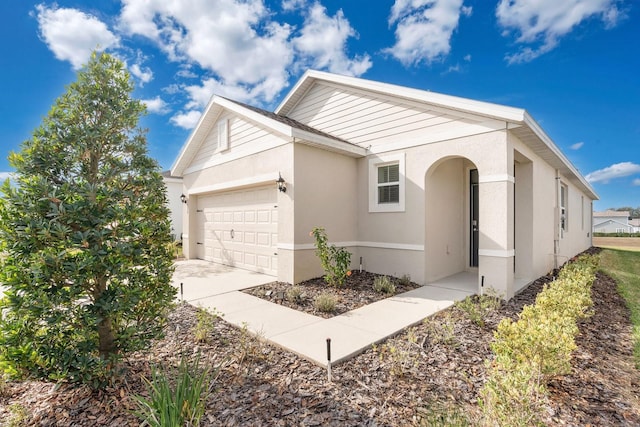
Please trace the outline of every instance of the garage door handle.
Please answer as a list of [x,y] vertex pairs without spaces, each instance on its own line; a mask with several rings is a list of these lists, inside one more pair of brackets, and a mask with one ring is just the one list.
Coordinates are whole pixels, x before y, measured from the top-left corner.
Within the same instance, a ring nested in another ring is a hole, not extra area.
[[232,239],[234,239],[235,234],[233,229],[231,229],[230,234]]

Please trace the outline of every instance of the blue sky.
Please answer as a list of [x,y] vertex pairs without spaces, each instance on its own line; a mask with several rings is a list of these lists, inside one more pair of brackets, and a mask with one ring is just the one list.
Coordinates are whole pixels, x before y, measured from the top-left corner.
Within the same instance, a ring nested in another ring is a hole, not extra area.
[[97,45],[125,61],[136,83],[135,96],[146,102],[150,113],[141,122],[148,130],[149,152],[165,169],[169,169],[212,93],[272,110],[306,69],[312,68],[527,109],[601,196],[594,209],[640,205],[640,4],[631,0],[354,0],[344,1],[322,0],[128,0],[116,1],[60,0],[56,2],[0,1],[0,37],[4,40],[0,47],[0,177],[11,171],[5,157],[33,132]]

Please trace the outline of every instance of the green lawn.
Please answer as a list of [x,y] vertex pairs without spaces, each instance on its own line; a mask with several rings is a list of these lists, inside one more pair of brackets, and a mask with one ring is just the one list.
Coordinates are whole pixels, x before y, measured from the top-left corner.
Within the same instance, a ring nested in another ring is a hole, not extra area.
[[602,270],[618,282],[618,288],[623,297],[624,297],[631,312],[631,320],[633,325],[634,347],[635,365],[640,370],[640,252],[610,249],[604,249],[600,255],[601,262],[600,266]]

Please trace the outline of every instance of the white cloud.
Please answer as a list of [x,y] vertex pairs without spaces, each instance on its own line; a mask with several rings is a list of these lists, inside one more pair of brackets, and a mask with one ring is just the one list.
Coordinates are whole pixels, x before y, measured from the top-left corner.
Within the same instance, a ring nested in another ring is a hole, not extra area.
[[590,173],[585,176],[586,180],[591,183],[601,182],[605,184],[614,179],[628,176],[640,173],[640,165],[630,162],[621,162]]
[[632,184],[635,186],[640,186],[640,178],[637,178],[633,180]]
[[146,106],[148,111],[151,113],[162,114],[166,114],[169,110],[167,103],[158,96],[154,97],[156,98],[141,100]]
[[302,58],[303,62],[307,63],[313,68],[323,68],[335,73],[355,76],[359,76],[366,72],[372,65],[369,54],[359,55],[353,58],[349,58],[346,53],[347,40],[351,37],[358,37],[356,32],[345,17],[341,9],[332,17],[327,15],[326,8],[319,3],[315,3],[308,12],[299,36],[292,40],[296,50]]
[[240,2],[233,0],[218,0],[205,2],[198,0],[124,0],[119,27],[128,34],[142,35],[154,41],[174,61],[195,62],[205,69],[214,72],[225,85],[246,84],[263,88],[264,92],[256,94],[269,103],[287,84],[289,76],[287,71],[293,60],[293,52],[289,40],[292,30],[290,26],[272,21],[262,0],[248,0]]
[[175,115],[169,120],[177,126],[181,127],[185,129],[193,129],[197,124],[200,118],[202,113],[196,110],[192,110],[185,112]]
[[467,62],[471,62],[472,58],[471,54],[468,54],[463,57],[463,59]]
[[501,0],[496,9],[496,15],[498,22],[504,29],[503,35],[508,35],[512,31],[518,34],[516,39],[518,43],[534,45],[523,47],[519,52],[506,56],[508,63],[515,63],[528,62],[553,49],[558,43],[560,38],[573,30],[578,24],[591,17],[598,16],[604,21],[606,29],[616,25],[623,15],[617,6],[618,0],[540,0],[536,1],[524,0]]
[[139,79],[142,85],[149,82],[153,79],[153,73],[150,68],[146,67],[143,69],[140,65],[136,63],[129,68],[132,75],[133,75]]
[[0,182],[4,183],[3,182],[7,179],[11,179],[12,181],[15,177],[15,172],[0,172]]
[[40,35],[43,40],[54,54],[57,59],[70,62],[74,69],[78,69],[89,60],[90,55],[93,50],[102,50],[117,46],[119,42],[118,37],[112,33],[104,23],[94,16],[75,9],[67,8],[58,8],[55,4],[50,8],[41,4],[36,6],[36,14]]
[[307,5],[307,1],[305,0],[283,0],[281,4],[282,9],[285,11],[292,11],[305,8]]
[[428,64],[449,54],[451,47],[450,43],[452,35],[458,26],[460,14],[471,15],[472,9],[463,5],[463,0],[396,0],[391,10],[389,25],[396,25],[395,35],[397,40],[394,46],[383,50],[402,62],[405,66],[418,65],[423,62]]
[[579,150],[584,144],[584,142],[579,142],[572,144],[570,147],[570,149],[575,150]]

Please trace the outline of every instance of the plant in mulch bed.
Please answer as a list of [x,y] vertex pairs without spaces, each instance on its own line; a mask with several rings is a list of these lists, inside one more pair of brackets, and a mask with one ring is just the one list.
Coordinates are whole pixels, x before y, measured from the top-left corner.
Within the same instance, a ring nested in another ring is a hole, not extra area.
[[215,326],[215,322],[221,315],[214,309],[211,311],[205,308],[197,308],[196,314],[197,322],[194,328],[194,339],[199,343],[208,343],[211,339]]
[[340,286],[344,285],[346,278],[352,274],[349,269],[351,253],[344,248],[339,248],[334,245],[329,245],[327,235],[324,228],[320,227],[314,227],[309,235],[315,239],[316,253],[320,260],[323,269],[325,273],[325,279],[329,285],[336,286]]
[[335,310],[337,303],[336,297],[332,293],[324,292],[316,297],[314,301],[314,307],[319,311],[327,313],[331,313]]
[[590,315],[591,299],[591,289],[597,267],[597,258],[593,256],[583,256],[563,267],[557,280],[546,285],[536,298],[535,305],[524,306],[516,323],[507,317],[501,321],[494,335],[495,339],[491,346],[495,356],[489,368],[488,380],[480,394],[480,402],[486,421],[491,425],[523,426],[541,423],[541,413],[547,394],[546,385],[552,378],[569,373],[571,369],[571,354],[576,347],[575,338],[579,332],[577,321]]
[[455,303],[456,306],[466,313],[470,320],[478,326],[483,327],[485,326],[485,317],[499,308],[502,303],[502,299],[494,292],[490,291],[482,295],[478,295],[470,296],[461,301]]
[[285,297],[289,302],[294,303],[298,303],[302,300],[302,296],[303,292],[301,287],[297,285],[293,285],[287,289],[285,293]]
[[395,294],[396,290],[395,284],[393,282],[389,277],[385,275],[386,276],[377,276],[374,280],[373,284],[373,288],[376,292],[391,295]]
[[218,369],[213,372],[208,368],[200,369],[200,359],[199,354],[193,363],[189,363],[183,355],[181,359],[175,383],[173,387],[167,374],[153,368],[151,381],[144,379],[149,397],[135,396],[135,400],[139,408],[133,413],[142,421],[142,425],[153,427],[180,426],[198,426],[204,413],[206,399],[210,392],[210,385],[217,375]]

